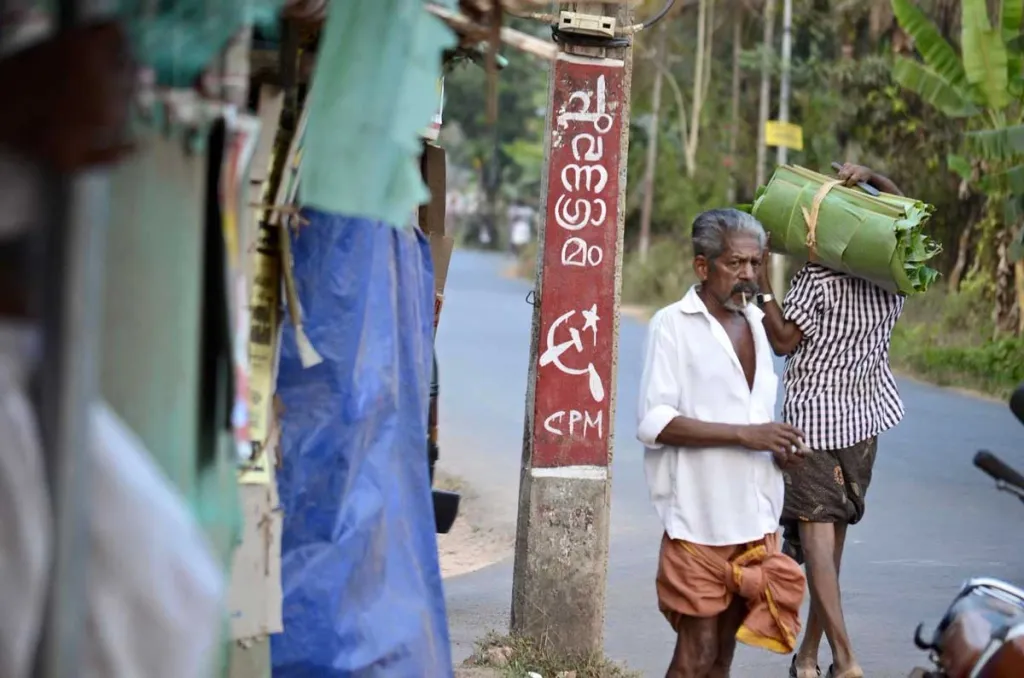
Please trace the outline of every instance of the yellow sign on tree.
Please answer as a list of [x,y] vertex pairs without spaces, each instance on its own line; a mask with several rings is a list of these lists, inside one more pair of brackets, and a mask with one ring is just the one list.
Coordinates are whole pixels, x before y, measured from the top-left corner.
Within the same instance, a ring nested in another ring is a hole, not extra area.
[[765,133],[766,145],[776,147],[784,147],[793,150],[799,151],[803,150],[803,138],[802,127],[792,123],[777,121],[766,121]]

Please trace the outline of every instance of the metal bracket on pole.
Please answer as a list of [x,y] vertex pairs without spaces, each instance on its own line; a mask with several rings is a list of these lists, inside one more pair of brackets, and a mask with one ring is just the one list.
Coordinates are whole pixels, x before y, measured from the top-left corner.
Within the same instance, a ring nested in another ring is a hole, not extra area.
[[561,11],[559,17],[558,29],[565,33],[572,33],[611,38],[615,37],[617,21],[615,17],[587,14],[580,12]]

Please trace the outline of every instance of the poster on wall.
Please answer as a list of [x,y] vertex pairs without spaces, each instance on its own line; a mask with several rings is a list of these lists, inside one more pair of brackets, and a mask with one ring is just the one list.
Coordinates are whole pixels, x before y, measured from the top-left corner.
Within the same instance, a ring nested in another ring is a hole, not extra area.
[[438,140],[443,121],[444,97],[444,77],[442,76],[437,81],[438,106],[429,126],[421,132],[421,137],[429,141],[436,141]]
[[247,282],[251,233],[246,217],[248,213],[246,201],[249,181],[249,168],[260,131],[260,121],[257,117],[235,113],[225,116],[227,137],[220,187],[222,226],[228,262],[226,267],[228,278],[226,288],[232,292],[229,301],[232,320],[232,351],[235,389],[231,419],[236,453],[239,463],[246,463],[253,455],[249,427],[249,378],[250,372],[249,357],[250,316]]
[[[262,216],[256,236],[249,341],[249,424],[248,437],[253,453],[244,466],[238,482],[245,484],[266,484],[270,482],[271,457],[267,452],[275,447],[273,440],[276,417],[273,413],[274,385],[278,359],[282,317],[280,312],[282,284],[290,299],[297,298],[289,274],[290,250],[287,235],[287,221],[280,223],[281,213],[269,214],[261,209]],[[285,168],[278,187],[276,204],[292,208],[296,199],[304,133],[304,113],[292,142]],[[296,340],[300,337],[301,319],[297,303],[291,307],[296,327]],[[265,194],[263,202],[269,202]]]

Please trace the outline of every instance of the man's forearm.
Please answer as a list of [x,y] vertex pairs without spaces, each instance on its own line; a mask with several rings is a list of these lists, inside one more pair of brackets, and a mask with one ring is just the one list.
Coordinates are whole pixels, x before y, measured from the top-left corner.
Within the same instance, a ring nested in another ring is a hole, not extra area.
[[891,179],[879,173],[874,172],[869,182],[874,187],[883,192],[901,196],[904,195],[902,192]]
[[[763,309],[764,315],[762,323],[773,350],[778,356],[787,356],[793,352],[802,339],[802,334],[796,324],[786,320],[778,302],[773,299],[764,304]],[[762,293],[773,296],[769,278],[765,274],[759,282]]]
[[741,445],[740,432],[740,426],[736,425],[706,422],[682,416],[678,416],[670,421],[658,436],[657,441],[662,444],[674,447],[729,447]]
[[802,339],[802,334],[796,324],[790,321],[786,320],[780,307],[774,299],[763,306],[764,315],[762,323],[774,352],[780,356],[789,356],[796,348]]

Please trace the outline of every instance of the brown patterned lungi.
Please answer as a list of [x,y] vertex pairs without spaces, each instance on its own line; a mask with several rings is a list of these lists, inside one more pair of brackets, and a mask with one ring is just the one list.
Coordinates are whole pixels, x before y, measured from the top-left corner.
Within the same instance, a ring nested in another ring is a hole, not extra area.
[[804,560],[797,526],[798,522],[813,522],[857,524],[865,513],[865,496],[870,483],[877,450],[877,437],[873,437],[847,448],[836,450],[816,451],[804,458],[801,463],[783,471],[785,483],[784,507],[781,520],[785,543],[782,551],[800,563]]
[[710,618],[719,616],[729,608],[735,596],[743,598],[747,605],[747,614],[736,636],[740,642],[786,655],[794,650],[800,630],[799,614],[805,590],[805,578],[799,566],[781,552],[778,533],[770,533],[760,541],[734,546],[707,546],[669,538],[667,534],[663,535],[656,581],[659,609],[678,634],[682,617]]

